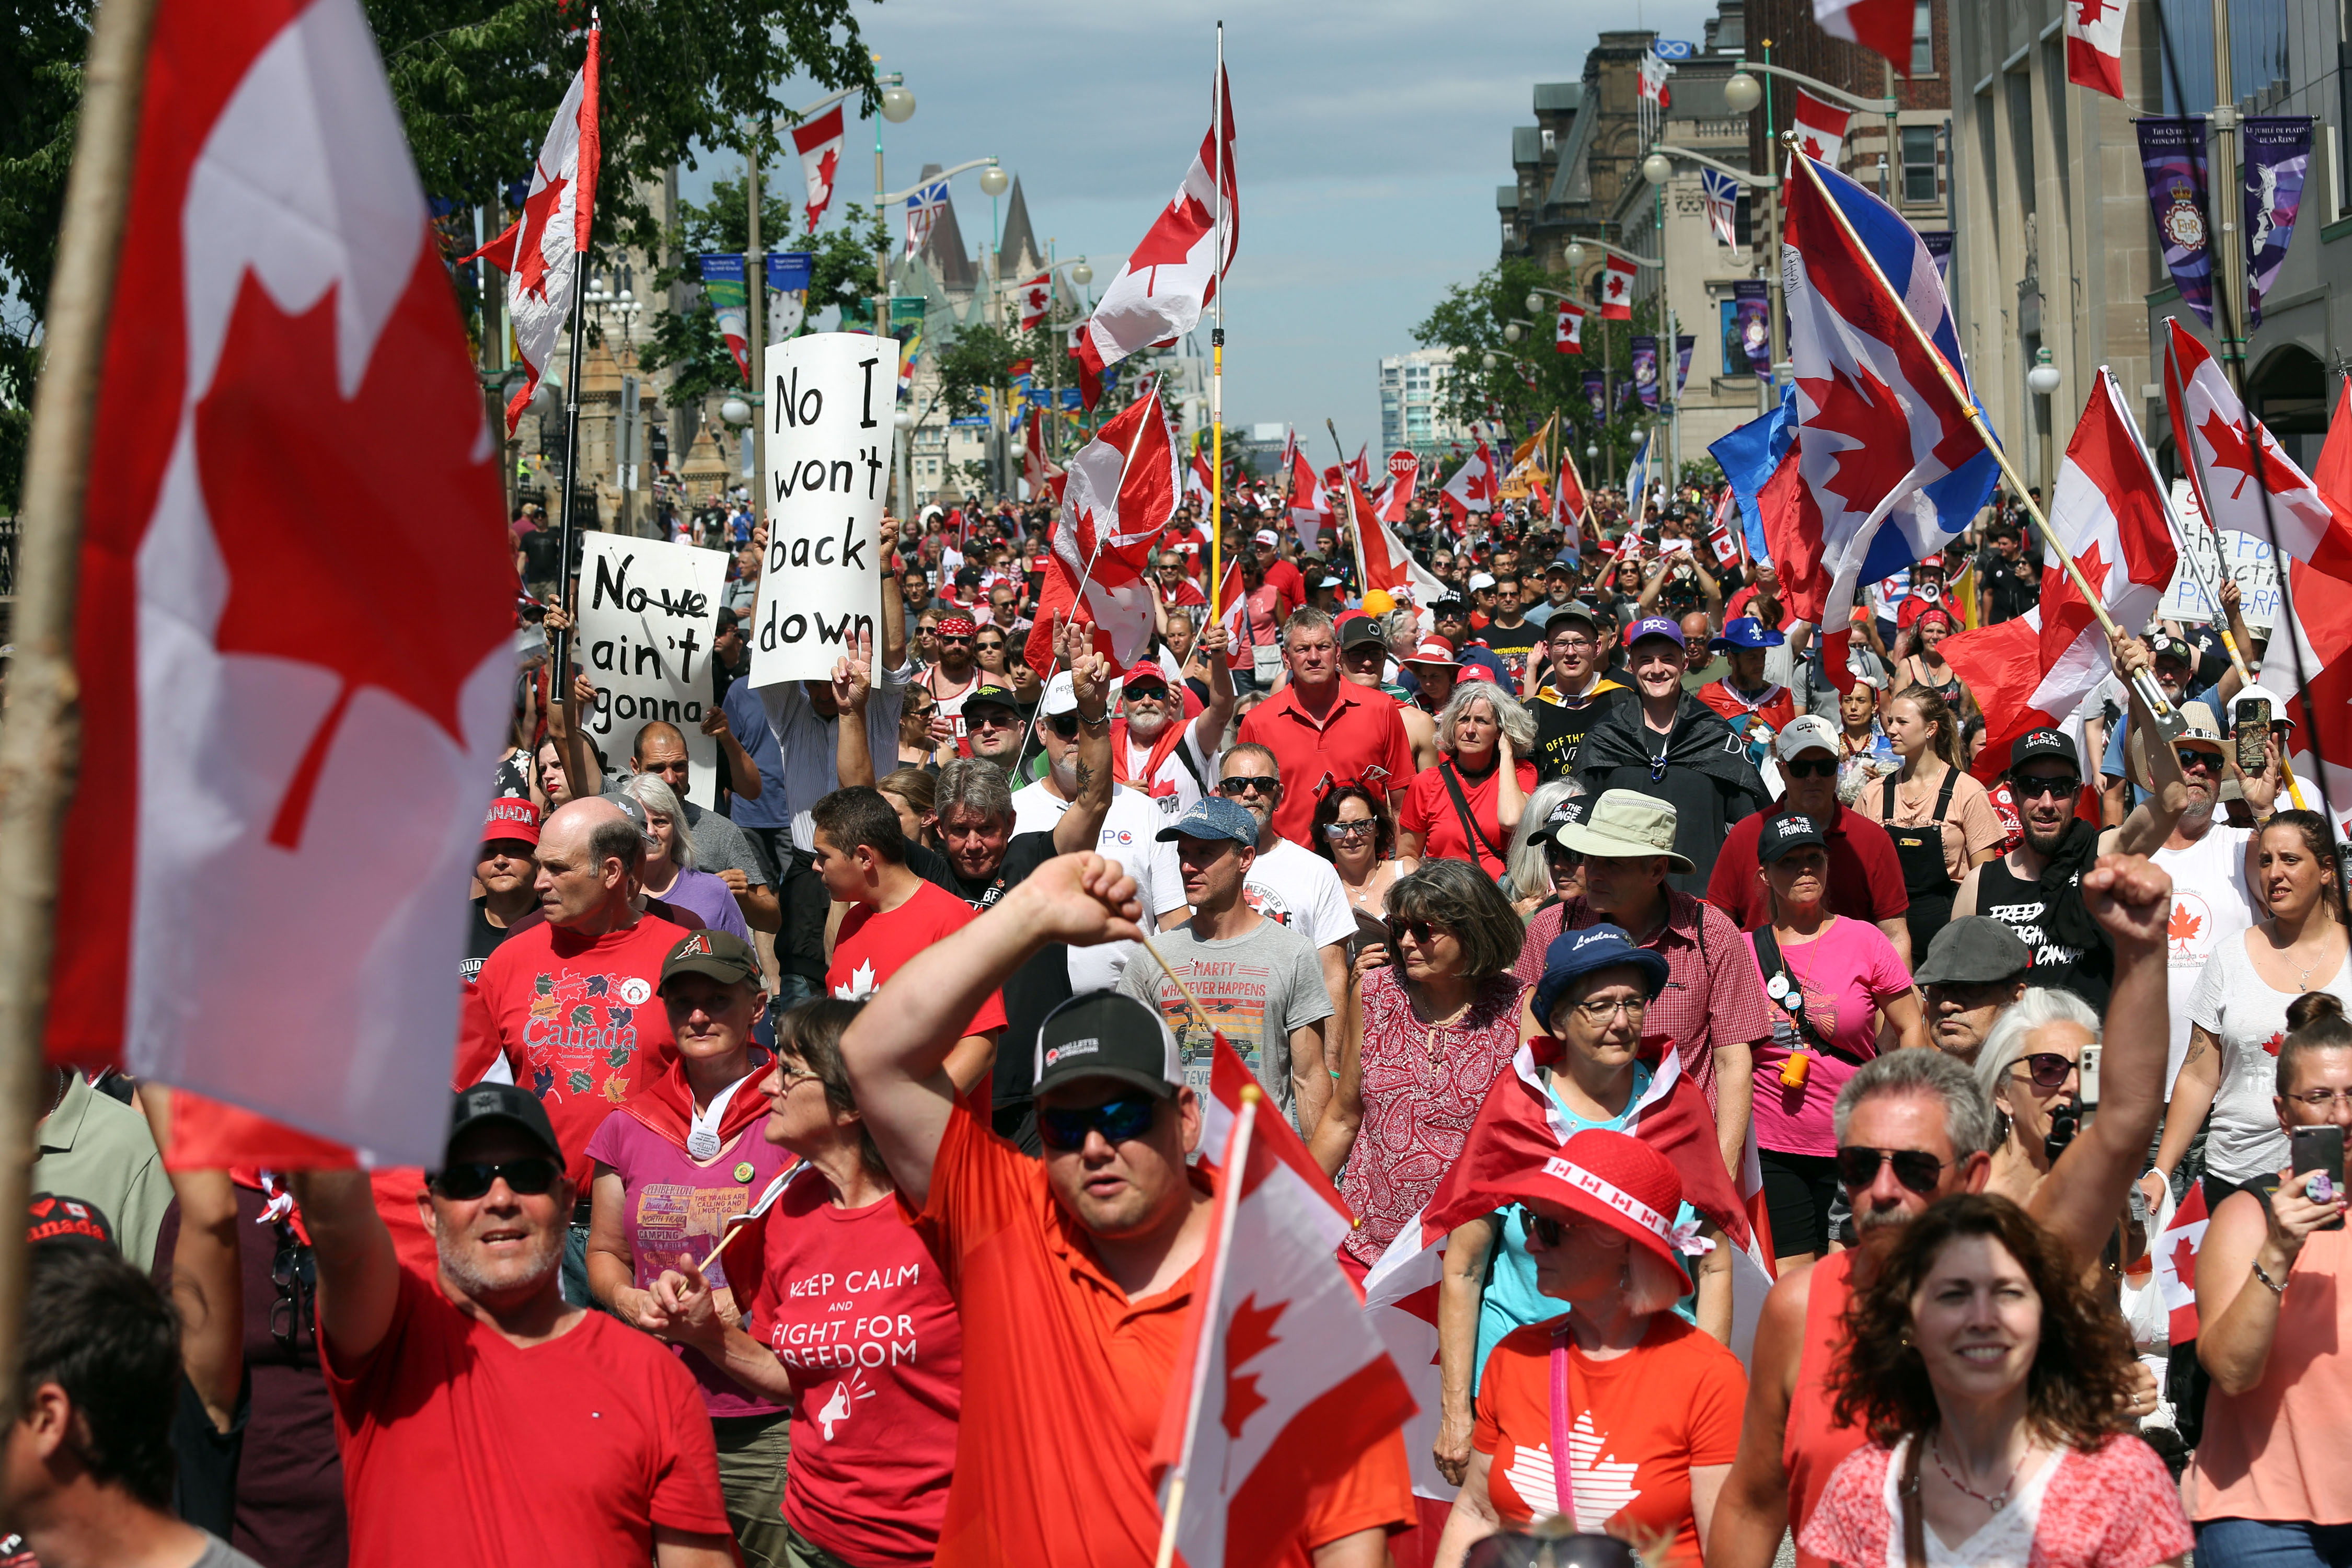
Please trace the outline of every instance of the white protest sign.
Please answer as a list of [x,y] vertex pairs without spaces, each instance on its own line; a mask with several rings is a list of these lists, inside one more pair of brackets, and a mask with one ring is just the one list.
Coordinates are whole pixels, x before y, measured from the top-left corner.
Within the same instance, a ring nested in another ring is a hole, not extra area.
[[722,552],[677,543],[598,532],[583,534],[578,647],[598,698],[585,720],[586,731],[614,766],[625,760],[642,725],[658,720],[673,724],[684,738],[689,764],[688,796],[697,805],[717,806],[717,742],[699,727],[713,701],[709,659],[729,557]]
[[[2175,480],[2171,487],[2174,507],[2189,536],[2181,545],[2181,559],[2158,610],[2160,617],[2182,622],[2210,623],[2227,619],[2200,586],[2200,575],[2213,573],[2213,544],[2218,540],[2222,567],[2237,581],[2241,591],[2241,613],[2250,631],[2268,631],[2273,625],[2279,600],[2278,575],[2268,542],[2235,531],[2209,531],[2193,492],[2187,480]],[[2193,563],[2189,556],[2193,549],[2202,559]]]
[[882,569],[877,541],[894,457],[898,345],[894,340],[856,333],[824,333],[797,338],[772,351],[764,361],[771,383],[761,416],[768,421],[763,500],[770,539],[751,636],[751,684],[761,688],[795,679],[829,679],[835,662],[864,632],[877,644]]

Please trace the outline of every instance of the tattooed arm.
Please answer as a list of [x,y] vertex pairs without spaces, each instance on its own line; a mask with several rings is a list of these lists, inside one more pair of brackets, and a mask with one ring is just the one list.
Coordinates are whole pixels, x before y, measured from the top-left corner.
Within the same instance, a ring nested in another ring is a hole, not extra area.
[[1111,728],[1108,713],[1108,660],[1092,648],[1092,626],[1078,623],[1065,628],[1064,664],[1073,677],[1079,724],[1073,765],[1076,777],[1072,805],[1054,829],[1056,852],[1070,853],[1096,849],[1114,791]]

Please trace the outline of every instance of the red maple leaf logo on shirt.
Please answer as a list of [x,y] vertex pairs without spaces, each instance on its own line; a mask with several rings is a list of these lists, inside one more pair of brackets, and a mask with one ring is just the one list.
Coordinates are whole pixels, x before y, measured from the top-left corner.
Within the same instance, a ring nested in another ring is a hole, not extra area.
[[508,631],[516,581],[502,531],[495,449],[484,443],[480,390],[463,355],[451,293],[438,268],[420,263],[378,335],[359,388],[347,397],[338,379],[338,284],[299,316],[287,316],[249,272],[242,283],[213,384],[194,412],[197,475],[228,582],[214,637],[218,650],[322,667],[340,678],[341,692],[300,754],[269,833],[272,843],[297,847],[329,745],[357,689],[370,685],[394,694],[462,745],[461,689]]
[[2253,461],[2242,431],[2236,426],[2222,418],[2218,411],[2211,411],[2199,427],[2198,434],[2212,449],[2211,468],[2229,468],[2240,472],[2242,476],[2233,488],[2229,499],[2237,500],[2252,476]]
[[2275,1033],[2263,1043],[2263,1050],[2274,1058],[2278,1056],[2284,1040],[2284,1031]]
[[1822,487],[1843,500],[1849,511],[1867,514],[1908,475],[1914,467],[1909,421],[1890,390],[1865,367],[1859,368],[1859,381],[1850,379],[1843,367],[1833,366],[1830,379],[1803,379],[1799,384],[1819,410],[1805,425],[1854,438],[1860,445],[1838,451],[1834,480]]
[[2168,937],[2172,941],[2186,945],[2194,942],[2202,927],[2202,918],[2189,911],[2185,903],[2176,902],[2168,924]]
[[519,291],[548,300],[545,279],[551,267],[543,252],[544,233],[570,181],[558,176],[525,198],[522,231],[518,241],[515,277]]
[[1278,1342],[1272,1331],[1286,1310],[1287,1303],[1278,1302],[1267,1309],[1255,1306],[1254,1293],[1236,1305],[1226,1336],[1226,1386],[1221,1424],[1230,1438],[1237,1442],[1250,1417],[1269,1403],[1258,1389],[1256,1373],[1236,1375],[1234,1369],[1244,1366]]

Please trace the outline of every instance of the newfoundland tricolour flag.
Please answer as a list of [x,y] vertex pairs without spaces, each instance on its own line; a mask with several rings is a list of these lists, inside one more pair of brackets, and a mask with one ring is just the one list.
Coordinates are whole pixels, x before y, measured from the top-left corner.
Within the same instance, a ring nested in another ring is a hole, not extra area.
[[1151,550],[1172,515],[1182,490],[1181,446],[1173,437],[1156,384],[1104,427],[1069,463],[1040,601],[1026,647],[1032,668],[1042,672],[1057,668],[1053,630],[1057,620],[1092,623],[1094,646],[1122,671],[1141,658],[1153,633],[1152,590],[1143,573]]
[[1851,610],[1863,585],[1887,578],[1944,547],[1985,505],[1998,477],[1998,462],[1972,428],[1965,372],[1949,306],[1935,261],[1918,237],[1894,210],[1853,181],[1801,155],[1791,155],[1783,262],[1786,304],[1798,414],[1799,526],[1809,540],[1819,540],[1824,668],[1843,668]]

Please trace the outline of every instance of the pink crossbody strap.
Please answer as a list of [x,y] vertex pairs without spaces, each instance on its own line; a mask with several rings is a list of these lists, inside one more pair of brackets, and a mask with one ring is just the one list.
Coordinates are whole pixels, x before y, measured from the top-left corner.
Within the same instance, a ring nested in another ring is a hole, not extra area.
[[1568,1331],[1565,1323],[1555,1331],[1550,1356],[1550,1444],[1558,1511],[1572,1528],[1577,1525],[1572,1480],[1570,1471],[1570,1408]]

